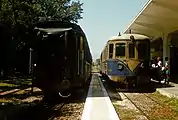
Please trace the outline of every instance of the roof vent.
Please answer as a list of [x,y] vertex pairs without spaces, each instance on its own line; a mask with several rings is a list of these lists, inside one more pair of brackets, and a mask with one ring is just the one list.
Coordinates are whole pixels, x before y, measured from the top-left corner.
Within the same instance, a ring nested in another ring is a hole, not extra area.
[[121,33],[119,32],[118,36],[121,36]]

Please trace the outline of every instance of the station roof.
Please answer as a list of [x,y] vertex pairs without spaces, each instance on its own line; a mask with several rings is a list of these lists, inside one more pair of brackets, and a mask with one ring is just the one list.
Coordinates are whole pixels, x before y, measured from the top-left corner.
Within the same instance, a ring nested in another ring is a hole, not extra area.
[[175,0],[148,0],[148,1],[142,9],[138,14],[132,21],[129,26],[128,26],[124,32],[125,33],[129,33],[130,29],[131,31],[131,33],[141,34],[149,36],[161,36],[166,33],[174,32],[174,31],[178,30],[178,2],[175,2]]

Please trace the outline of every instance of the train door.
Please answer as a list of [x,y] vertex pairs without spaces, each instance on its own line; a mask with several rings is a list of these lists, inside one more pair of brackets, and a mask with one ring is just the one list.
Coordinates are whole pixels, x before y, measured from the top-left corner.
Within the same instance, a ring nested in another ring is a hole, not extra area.
[[129,67],[131,71],[135,71],[134,70],[138,64],[139,62],[136,55],[137,55],[136,52],[136,47],[134,43],[132,42],[128,42],[127,49],[127,60],[126,60]]
[[148,40],[141,42],[142,41],[139,42],[137,47],[138,59],[139,59],[144,61],[144,64],[145,68],[149,68],[150,53],[150,42]]
[[170,62],[170,74],[172,78],[171,81],[174,82],[178,83],[178,79],[177,81],[178,77],[178,47],[171,47],[170,50],[170,59],[171,57]]

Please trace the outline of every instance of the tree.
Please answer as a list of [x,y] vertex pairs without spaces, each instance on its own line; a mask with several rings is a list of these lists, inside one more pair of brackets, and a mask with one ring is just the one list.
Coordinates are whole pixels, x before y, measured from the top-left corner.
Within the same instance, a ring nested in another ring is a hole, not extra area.
[[53,20],[68,21],[77,23],[79,19],[82,19],[81,14],[83,11],[84,10],[80,7],[84,4],[78,1],[64,0],[39,0],[38,4],[40,7],[40,12],[39,17],[38,15],[40,21],[43,20]]
[[78,1],[68,0],[19,0],[1,0],[0,5],[1,6],[0,11],[0,22],[5,24],[13,34],[12,36],[13,36],[16,42],[14,42],[18,47],[16,48],[20,48],[25,45],[24,42],[28,41],[26,36],[28,35],[28,28],[30,28],[34,23],[42,21],[51,20],[55,20],[71,22],[77,23],[79,19],[82,19],[81,13],[83,12],[83,9],[81,8],[83,4]]
[[[14,39],[9,42],[9,44],[3,45],[1,45],[5,47],[3,48],[9,48],[13,49],[11,51],[15,50],[18,51],[23,51],[24,46],[27,48],[28,45],[24,43],[27,43],[28,39],[27,35],[29,34],[28,32],[28,28],[30,28],[34,23],[42,21],[51,20],[55,20],[72,22],[77,23],[79,19],[82,19],[81,13],[83,12],[82,6],[83,4],[78,1],[68,0],[1,0],[0,5],[0,23],[1,23],[5,24],[7,28],[10,32],[12,35]],[[13,51],[6,56],[4,57],[5,61],[13,56]],[[8,49],[4,49],[4,53],[10,52],[6,50]],[[7,40],[8,39],[4,39],[3,40]],[[1,42],[2,40],[2,39],[0,39]],[[14,47],[9,47],[12,46]]]
[[32,24],[39,21],[49,20],[53,20],[68,21],[77,23],[79,19],[82,19],[81,13],[83,12],[83,9],[81,8],[83,4],[78,1],[66,0],[32,0],[34,1],[26,0],[1,0],[0,6],[1,4],[0,15],[0,22],[5,23],[5,24],[10,26],[10,27],[14,28],[18,25],[22,25],[26,27],[27,27]]

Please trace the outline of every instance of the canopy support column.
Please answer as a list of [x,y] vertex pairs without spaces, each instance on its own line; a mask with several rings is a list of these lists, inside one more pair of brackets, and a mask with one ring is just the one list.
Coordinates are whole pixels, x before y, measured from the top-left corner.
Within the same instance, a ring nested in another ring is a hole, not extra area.
[[165,63],[165,57],[168,57],[170,60],[170,48],[168,42],[169,44],[169,39],[171,38],[169,38],[167,33],[163,33],[162,37],[163,43],[163,63]]

